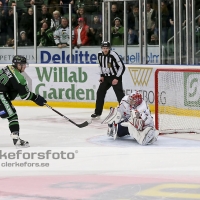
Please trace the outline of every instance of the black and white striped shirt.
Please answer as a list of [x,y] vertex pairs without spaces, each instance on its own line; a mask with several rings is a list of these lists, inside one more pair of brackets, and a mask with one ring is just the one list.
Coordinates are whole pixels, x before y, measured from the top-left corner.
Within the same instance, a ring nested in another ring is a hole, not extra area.
[[100,70],[101,77],[110,76],[115,76],[116,79],[121,80],[122,78],[122,76],[125,70],[125,66],[123,62],[119,56],[115,51],[110,50],[110,52],[106,55],[104,55],[102,51],[99,51],[98,54],[98,58]]

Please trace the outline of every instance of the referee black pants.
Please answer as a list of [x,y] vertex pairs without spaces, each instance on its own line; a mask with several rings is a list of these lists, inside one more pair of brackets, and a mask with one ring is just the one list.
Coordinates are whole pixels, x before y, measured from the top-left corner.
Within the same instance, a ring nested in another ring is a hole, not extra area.
[[100,83],[99,87],[97,91],[96,103],[95,114],[100,115],[102,114],[104,104],[104,100],[108,89],[112,86],[117,98],[118,102],[120,103],[122,98],[125,96],[123,91],[122,80],[119,80],[117,84],[116,85],[112,85],[112,81],[116,78],[112,77],[107,76],[109,77],[104,77],[104,82]]

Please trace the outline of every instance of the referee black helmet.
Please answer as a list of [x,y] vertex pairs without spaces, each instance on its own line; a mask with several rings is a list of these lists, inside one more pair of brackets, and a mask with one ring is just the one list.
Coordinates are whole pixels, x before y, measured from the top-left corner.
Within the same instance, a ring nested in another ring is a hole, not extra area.
[[110,49],[111,45],[109,41],[102,41],[101,43],[101,47],[109,47]]

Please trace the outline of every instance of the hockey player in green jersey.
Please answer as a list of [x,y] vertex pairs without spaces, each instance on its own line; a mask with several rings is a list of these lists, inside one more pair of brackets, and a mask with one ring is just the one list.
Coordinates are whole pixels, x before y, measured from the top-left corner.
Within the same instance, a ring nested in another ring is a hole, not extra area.
[[9,128],[11,133],[11,137],[13,140],[14,145],[17,147],[29,147],[29,145],[28,141],[25,141],[19,138],[19,130],[20,128],[18,120],[18,116],[16,110],[13,105],[11,101],[15,99],[18,95],[24,100],[31,100],[37,104],[37,105],[42,106],[47,102],[42,96],[38,95],[35,94],[30,91],[27,85],[26,79],[24,77],[21,73],[25,71],[25,69],[28,65],[28,64],[25,57],[24,56],[16,55],[15,57],[14,55],[12,62],[13,64],[0,69],[0,117],[3,118],[7,118],[9,123]]

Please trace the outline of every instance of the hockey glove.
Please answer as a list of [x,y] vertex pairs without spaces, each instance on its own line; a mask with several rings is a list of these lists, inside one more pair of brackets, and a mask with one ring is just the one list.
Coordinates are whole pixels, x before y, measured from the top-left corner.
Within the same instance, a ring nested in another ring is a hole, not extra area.
[[144,126],[144,120],[140,119],[139,119],[135,117],[134,119],[133,117],[133,125],[138,131],[142,131]]
[[141,119],[141,114],[137,111],[135,111],[135,116],[137,119]]
[[36,99],[34,101],[37,105],[42,106],[44,106],[45,102],[46,104],[47,102],[42,96],[38,95],[36,95]]

